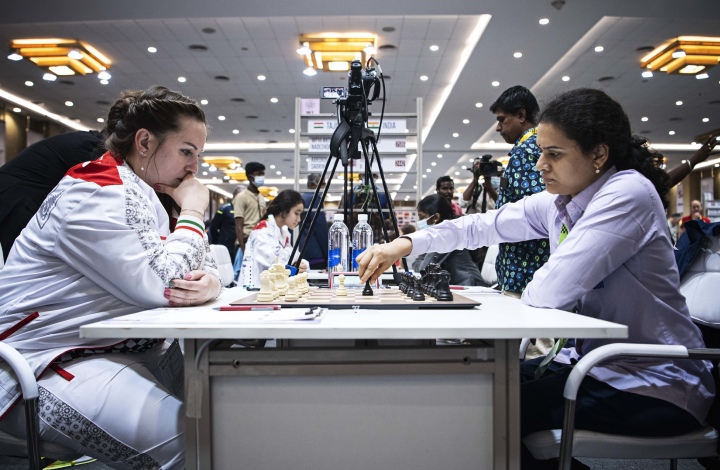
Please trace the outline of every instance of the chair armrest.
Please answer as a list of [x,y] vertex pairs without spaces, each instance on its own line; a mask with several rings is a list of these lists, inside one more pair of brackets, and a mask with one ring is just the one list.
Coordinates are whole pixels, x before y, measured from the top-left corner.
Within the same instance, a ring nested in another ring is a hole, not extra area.
[[520,359],[524,359],[528,348],[532,341],[532,338],[527,337],[523,337],[521,341],[519,348],[519,357]]
[[599,363],[613,357],[620,356],[653,357],[684,358],[689,357],[688,349],[684,346],[678,345],[636,344],[630,343],[615,343],[602,346],[595,349],[582,357],[573,368],[569,375],[564,389],[563,396],[568,400],[576,400],[578,390],[583,379],[592,368]]
[[0,357],[13,369],[21,388],[24,400],[28,400],[39,397],[39,394],[36,379],[32,370],[23,356],[11,346],[4,342],[0,342]]

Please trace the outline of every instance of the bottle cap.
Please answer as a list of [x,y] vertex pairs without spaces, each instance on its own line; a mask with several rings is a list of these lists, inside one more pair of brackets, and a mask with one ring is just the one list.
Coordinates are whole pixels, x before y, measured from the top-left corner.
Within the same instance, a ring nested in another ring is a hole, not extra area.
[[344,221],[344,214],[342,213],[335,213],[333,216],[333,221]]
[[366,214],[359,214],[358,217],[358,221],[360,222],[365,221],[366,223],[368,219],[368,215]]

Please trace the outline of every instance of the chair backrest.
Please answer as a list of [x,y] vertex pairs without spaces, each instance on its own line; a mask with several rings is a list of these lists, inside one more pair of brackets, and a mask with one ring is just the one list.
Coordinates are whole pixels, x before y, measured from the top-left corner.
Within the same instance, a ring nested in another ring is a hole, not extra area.
[[497,282],[497,276],[495,264],[496,258],[499,252],[499,245],[492,245],[487,248],[487,252],[481,268],[481,276],[483,281],[489,286],[495,285]]
[[681,278],[680,292],[685,296],[691,316],[698,323],[720,330],[720,305],[715,297],[716,290],[720,283],[720,236],[710,236],[704,239],[702,246]]
[[228,249],[223,245],[212,244],[210,246],[213,257],[216,261],[223,285],[228,286],[234,282],[234,274],[233,265]]

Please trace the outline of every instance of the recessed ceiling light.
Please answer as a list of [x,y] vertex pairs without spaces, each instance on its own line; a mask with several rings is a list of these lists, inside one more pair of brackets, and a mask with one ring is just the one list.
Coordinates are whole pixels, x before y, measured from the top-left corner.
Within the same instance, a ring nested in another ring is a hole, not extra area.
[[429,167],[427,170],[426,168],[426,172],[429,173],[432,171]]
[[454,133],[451,135],[455,138],[459,137],[459,133]]
[[57,78],[57,76],[51,73],[46,73],[43,75],[43,79],[47,81],[55,81]]
[[207,176],[208,174],[208,172],[207,171],[203,171],[202,174],[203,176]]
[[456,171],[455,174],[456,176],[460,175],[460,172]]
[[494,81],[490,84],[494,87],[498,87],[500,85],[499,81]]
[[675,135],[675,131],[671,131],[673,130],[669,131],[669,135]]
[[201,105],[206,105],[208,104],[208,100],[204,99],[201,99],[200,101]]
[[707,118],[704,118],[703,117],[702,122],[709,122],[709,118],[705,117]]
[[678,106],[679,106],[683,105],[683,101],[679,101],[681,100],[675,102],[677,103],[674,103]]
[[439,159],[443,157],[443,154],[439,154],[441,153],[437,154],[437,158],[439,158]]
[[539,24],[541,25],[545,25],[549,24],[549,19],[545,18],[543,18],[539,20]]
[[151,53],[155,53],[157,52],[157,48],[151,46],[147,48],[147,51]]
[[465,170],[468,168],[464,165],[460,167],[462,168],[461,169]]
[[278,98],[274,97],[273,96],[270,100],[271,103],[276,103],[278,102]]
[[647,122],[649,118],[647,117],[642,117],[641,120],[643,122]]
[[[422,177],[423,178],[427,178],[427,175],[423,174]],[[416,190],[416,187],[415,188]]]
[[520,58],[524,55],[520,52],[516,52],[512,55],[516,58]]
[[435,45],[431,45],[429,48],[430,50],[434,52],[439,50],[439,46]]
[[644,78],[652,78],[653,76],[653,72],[648,70],[642,72],[641,75]]
[[497,143],[493,140],[490,140],[489,142],[490,144],[494,144]]
[[35,84],[31,81],[25,81],[25,85],[28,86],[32,86]]
[[479,102],[476,102],[475,105],[475,107],[480,108],[484,105],[483,104]]
[[561,80],[566,82],[570,80],[570,77],[568,76],[564,76],[561,78],[563,79]]
[[277,167],[274,165],[270,165],[270,167],[269,165],[270,169],[274,169]]
[[281,175],[282,173],[282,172],[278,170],[277,172],[276,170],[276,175]]
[[705,79],[709,78],[709,75],[706,73],[700,73],[702,74],[698,74],[694,77],[697,79]]
[[23,56],[19,54],[15,53],[12,53],[7,56],[8,60],[19,61],[23,59]]
[[421,77],[420,75],[420,80],[422,81],[426,81],[428,80],[428,76],[424,75],[422,75]]
[[436,166],[436,162],[432,161],[434,162],[431,162],[431,166]]
[[308,67],[302,72],[306,75],[309,76],[313,76],[317,74],[317,72],[314,68],[310,67]]
[[444,148],[450,148],[450,144],[444,144]]
[[98,73],[97,78],[103,80],[108,80],[111,78],[111,74],[105,71],[100,71],[102,72]]
[[293,134],[295,133],[295,129],[289,129],[289,133]]
[[463,124],[468,124],[470,123],[469,119],[463,119]]
[[603,46],[597,46],[594,48],[595,52],[603,52],[604,48]]
[[100,80],[100,82],[102,85],[106,85],[110,83],[109,82],[108,80]]
[[232,132],[234,134],[239,134],[240,131],[237,129],[233,129]]
[[210,164],[206,162],[204,162],[200,165],[203,167],[207,167],[206,168],[210,166]]
[[102,123],[103,123],[105,122],[104,118],[100,117],[101,118],[97,118],[97,122]]
[[17,113],[23,112],[22,111],[22,109],[17,107],[13,108],[13,111]]
[[266,76],[262,75],[258,75],[257,78],[258,80],[262,81],[266,80]]
[[186,78],[182,76],[177,78],[178,82],[182,83],[186,82]]
[[222,115],[220,115],[219,117],[218,115],[218,120],[223,121],[227,118],[226,117]]
[[69,107],[71,107],[75,104],[71,101],[65,101],[65,103],[64,104]]

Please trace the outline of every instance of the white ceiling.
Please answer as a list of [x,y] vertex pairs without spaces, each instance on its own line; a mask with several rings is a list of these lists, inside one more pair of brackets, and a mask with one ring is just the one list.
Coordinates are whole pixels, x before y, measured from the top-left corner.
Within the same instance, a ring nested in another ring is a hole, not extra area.
[[[310,78],[302,74],[305,65],[296,51],[300,33],[361,30],[378,33],[380,46],[393,44],[397,49],[376,54],[384,73],[388,75],[386,113],[415,113],[417,97],[423,97],[425,124],[433,122],[424,142],[424,166],[433,170],[423,181],[422,193],[430,191],[436,178],[446,173],[456,178],[456,186],[463,186],[469,173],[460,167],[479,154],[505,155],[494,129],[494,117],[487,108],[503,90],[517,83],[531,88],[542,104],[566,89],[585,86],[602,88],[623,103],[636,133],[644,135],[656,144],[690,144],[695,136],[720,127],[720,66],[709,70],[710,79],[658,74],[648,80],[640,78],[639,47],[658,45],[678,35],[720,35],[720,0],[568,0],[560,11],[547,0],[509,0],[501,1],[433,0],[398,1],[368,0],[361,2],[209,0],[202,2],[169,0],[106,2],[75,0],[3,1],[0,5],[0,43],[31,36],[80,38],[96,47],[113,61],[110,85],[100,85],[96,77],[73,77],[62,83],[43,82],[41,70],[27,62],[0,61],[0,88],[40,104],[50,111],[77,119],[86,127],[99,127],[97,121],[120,90],[162,84],[209,103],[205,108],[212,128],[208,143],[294,143],[295,97],[315,98],[321,86],[348,84],[345,74],[322,73]],[[221,152],[274,165],[283,175],[268,174],[269,182],[282,188],[293,186],[293,150],[269,152]],[[485,21],[483,15],[491,15],[477,43],[472,42],[472,32]],[[690,153],[666,152],[672,166]],[[407,177],[401,189],[412,193],[415,176]],[[207,45],[208,51],[189,50],[188,45]],[[322,112],[334,111],[332,104],[324,100]],[[377,101],[370,110],[378,115],[382,102]],[[539,18],[549,18],[550,24],[541,27]],[[159,48],[156,54],[147,53],[149,45]],[[441,48],[435,53],[428,49],[433,43]],[[600,54],[593,50],[599,44],[605,49]],[[24,86],[26,80],[33,80],[34,87]],[[523,58],[513,58],[514,52],[522,52]],[[179,76],[188,77],[185,83],[177,82]],[[73,100],[72,109],[63,104]]]

